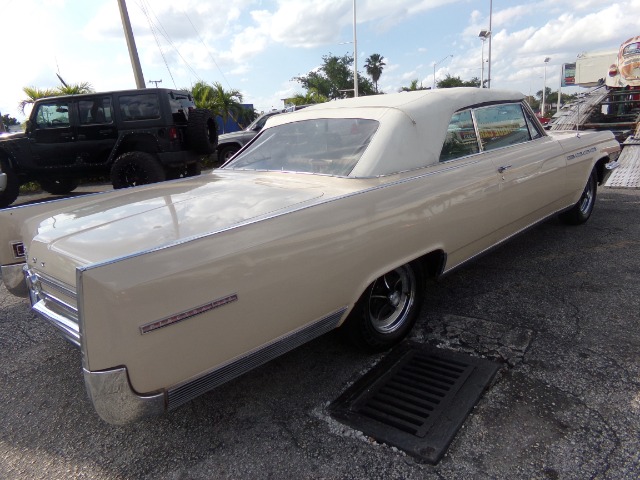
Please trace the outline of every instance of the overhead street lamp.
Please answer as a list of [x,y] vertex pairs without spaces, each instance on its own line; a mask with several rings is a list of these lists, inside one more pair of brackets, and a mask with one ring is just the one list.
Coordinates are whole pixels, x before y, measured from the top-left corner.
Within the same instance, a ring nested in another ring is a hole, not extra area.
[[482,41],[481,64],[481,88],[484,88],[484,62],[485,64],[484,55],[484,49],[485,41],[490,37],[491,33],[490,31],[486,30],[481,30],[479,34],[479,37]]
[[547,64],[550,60],[550,57],[546,57],[544,60],[544,77],[542,95],[542,97],[541,116],[544,117],[545,113],[546,91],[546,70]]
[[436,66],[440,64],[450,57],[453,57],[453,54],[450,54],[434,64],[433,67],[433,85],[432,89],[435,89],[436,87]]

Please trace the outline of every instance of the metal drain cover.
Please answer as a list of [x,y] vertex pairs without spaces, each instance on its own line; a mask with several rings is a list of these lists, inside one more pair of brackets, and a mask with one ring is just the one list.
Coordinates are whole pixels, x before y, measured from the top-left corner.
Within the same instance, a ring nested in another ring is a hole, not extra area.
[[486,387],[500,368],[497,363],[455,352],[430,347],[421,344],[406,342],[397,347],[371,370],[344,392],[329,408],[330,415],[337,420],[377,440],[399,448],[413,456],[433,464],[439,461]]

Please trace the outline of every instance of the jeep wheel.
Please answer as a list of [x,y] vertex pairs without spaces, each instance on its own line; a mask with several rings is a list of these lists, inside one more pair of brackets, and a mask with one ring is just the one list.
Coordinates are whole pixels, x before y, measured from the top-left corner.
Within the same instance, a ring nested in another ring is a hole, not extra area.
[[214,152],[217,145],[218,138],[216,122],[212,113],[207,109],[195,109],[190,112],[186,134],[188,147],[198,153],[203,154],[210,154]]
[[4,208],[10,205],[18,198],[20,183],[16,174],[5,159],[0,159],[0,170],[7,175],[7,184],[5,190],[0,193],[0,208]]
[[64,178],[51,178],[47,179],[39,179],[38,182],[43,190],[51,194],[56,195],[63,195],[71,192],[76,189],[79,183],[76,179]]
[[125,153],[119,156],[115,161],[111,169],[111,180],[114,189],[124,188],[164,181],[166,177],[164,169],[153,155],[145,152],[139,152],[135,151]]

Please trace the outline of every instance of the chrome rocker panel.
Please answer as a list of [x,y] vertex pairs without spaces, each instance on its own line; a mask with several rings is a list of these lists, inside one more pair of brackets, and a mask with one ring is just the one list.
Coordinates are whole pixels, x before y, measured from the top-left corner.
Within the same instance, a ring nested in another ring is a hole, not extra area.
[[93,372],[83,368],[86,389],[97,413],[107,423],[120,425],[132,422],[148,416],[155,416],[174,409],[198,396],[239,376],[337,327],[347,308],[343,308],[317,321],[299,329],[207,373],[161,392],[148,395],[140,395],[133,390],[130,384],[126,367],[121,367],[111,370]]

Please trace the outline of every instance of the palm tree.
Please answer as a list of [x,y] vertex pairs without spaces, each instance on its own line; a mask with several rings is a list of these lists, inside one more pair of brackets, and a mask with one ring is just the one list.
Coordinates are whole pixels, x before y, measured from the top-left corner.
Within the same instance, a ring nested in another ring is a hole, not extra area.
[[291,99],[291,103],[298,106],[301,105],[305,105],[321,103],[327,102],[328,98],[320,94],[316,88],[311,87],[305,94],[297,94]]
[[375,90],[378,94],[378,81],[382,73],[383,69],[386,64],[383,60],[383,58],[380,54],[374,53],[369,56],[366,60],[364,66],[367,73],[372,79],[375,85]]
[[239,90],[232,89],[227,91],[223,87],[219,82],[214,82],[212,85],[216,99],[214,112],[221,116],[225,124],[230,116],[237,124],[237,120],[240,116],[245,107],[242,106],[243,96]]
[[33,104],[38,99],[48,97],[64,95],[72,95],[89,93],[93,93],[94,90],[91,84],[87,82],[83,82],[69,85],[62,83],[59,87],[41,89],[37,87],[23,87],[23,91],[27,96],[27,98],[21,101],[18,106],[19,110],[24,114],[24,111],[27,106]]
[[26,106],[33,104],[37,100],[41,98],[49,97],[58,95],[57,90],[49,88],[43,89],[36,87],[23,87],[23,91],[27,96],[27,98],[21,101],[18,105],[19,110],[24,114]]
[[417,79],[413,79],[415,80],[412,80],[409,87],[404,86],[399,90],[404,92],[420,90],[424,90],[427,88],[422,87],[422,83],[421,82],[419,86],[418,84],[419,80]]

